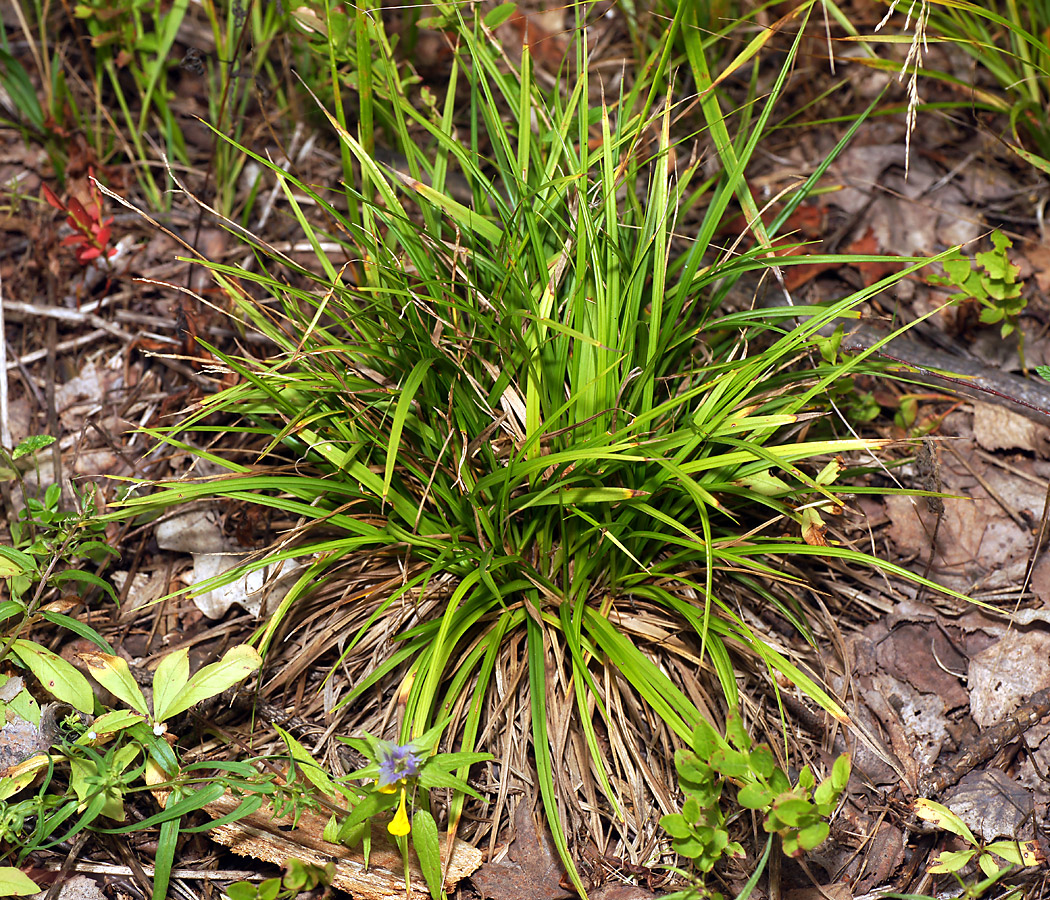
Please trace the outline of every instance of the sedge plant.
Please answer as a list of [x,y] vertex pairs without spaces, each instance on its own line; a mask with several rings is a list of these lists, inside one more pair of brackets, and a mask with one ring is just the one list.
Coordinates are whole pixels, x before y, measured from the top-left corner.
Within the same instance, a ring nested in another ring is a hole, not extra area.
[[[343,147],[345,190],[324,193],[257,154],[284,190],[286,208],[315,252],[310,266],[256,239],[254,269],[207,263],[239,318],[269,338],[275,349],[265,361],[210,349],[238,379],[157,438],[203,455],[225,470],[223,477],[158,485],[130,497],[116,515],[151,515],[186,502],[246,499],[304,522],[292,538],[222,578],[294,558],[306,563],[303,575],[260,628],[256,643],[265,656],[293,621],[304,598],[351,560],[395,561],[402,575],[367,593],[368,610],[344,643],[343,662],[390,634],[389,652],[339,692],[339,703],[373,703],[374,692],[399,690],[402,746],[444,722],[442,739],[466,755],[483,750],[487,708],[500,662],[519,651],[535,779],[553,838],[578,888],[566,824],[580,812],[564,742],[571,731],[593,804],[628,832],[655,826],[661,810],[654,798],[636,805],[624,785],[624,769],[643,761],[649,750],[623,730],[617,709],[636,706],[662,738],[684,746],[712,710],[698,701],[712,685],[732,710],[740,703],[735,666],[748,659],[793,684],[844,723],[849,717],[818,682],[754,629],[732,598],[746,595],[772,602],[810,638],[804,618],[772,587],[786,558],[832,557],[915,577],[829,540],[821,514],[842,508],[835,486],[845,469],[832,458],[876,451],[881,442],[821,431],[822,399],[860,363],[827,351],[824,330],[925,260],[902,260],[901,274],[824,306],[727,309],[724,300],[744,276],[821,258],[771,255],[771,239],[825,170],[829,158],[766,227],[744,176],[787,80],[812,3],[797,12],[798,30],[767,90],[742,120],[724,114],[718,84],[733,70],[761,64],[765,32],[715,74],[691,3],[680,3],[638,78],[607,92],[592,72],[582,28],[554,87],[536,77],[528,47],[513,67],[500,53],[485,20],[457,4],[438,2],[435,25],[457,36],[445,93],[424,104],[394,54],[379,11],[358,7],[353,46],[356,112],[344,96],[326,114]],[[738,254],[720,247],[719,228],[741,208],[753,226],[755,248]],[[218,433],[260,441],[251,466],[199,448]],[[376,162],[375,143],[391,143],[406,162],[396,170]],[[471,203],[453,198],[445,187],[453,174],[470,186]],[[447,828],[454,833],[463,812],[464,791],[450,799]],[[695,140],[720,164],[713,178],[702,154],[689,155]],[[332,53],[330,75],[340,84],[344,67]]]

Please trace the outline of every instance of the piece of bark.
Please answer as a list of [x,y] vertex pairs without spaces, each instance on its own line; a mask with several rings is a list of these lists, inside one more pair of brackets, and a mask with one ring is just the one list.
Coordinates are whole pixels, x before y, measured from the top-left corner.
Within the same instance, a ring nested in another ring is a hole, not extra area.
[[[332,886],[349,893],[357,900],[428,900],[430,895],[415,855],[410,850],[409,865],[412,891],[406,892],[404,864],[400,851],[385,834],[373,833],[369,864],[366,870],[361,848],[352,849],[325,841],[321,838],[328,818],[310,810],[302,810],[296,823],[291,816],[274,817],[272,807],[266,806],[243,818],[211,829],[207,833],[211,839],[238,854],[281,865],[291,858],[323,867],[333,861],[336,871]],[[457,840],[445,879],[445,890],[450,892],[461,879],[471,874],[482,864],[482,853],[470,845]],[[228,793],[216,801],[205,806],[205,811],[216,820],[232,812],[241,804],[239,799]]]

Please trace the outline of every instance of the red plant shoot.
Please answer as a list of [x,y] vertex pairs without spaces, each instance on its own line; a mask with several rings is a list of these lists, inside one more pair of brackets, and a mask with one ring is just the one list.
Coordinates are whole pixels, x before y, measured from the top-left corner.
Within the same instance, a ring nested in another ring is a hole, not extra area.
[[86,207],[73,196],[65,204],[47,185],[42,185],[43,197],[49,205],[67,214],[66,224],[75,232],[62,240],[63,245],[75,247],[74,254],[79,264],[87,266],[91,261],[100,257],[107,259],[117,252],[117,247],[108,247],[111,235],[112,217],[102,220],[101,215],[101,195],[93,180],[93,170],[89,169],[89,179],[91,183],[91,200]]

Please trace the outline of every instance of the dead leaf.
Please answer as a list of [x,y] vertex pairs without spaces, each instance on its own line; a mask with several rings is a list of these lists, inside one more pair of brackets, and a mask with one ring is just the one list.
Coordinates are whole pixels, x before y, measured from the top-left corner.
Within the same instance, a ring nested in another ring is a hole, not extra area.
[[1032,825],[1033,795],[1026,789],[997,768],[968,773],[947,795],[945,805],[969,827],[977,837],[987,842],[1000,838],[1023,840],[1032,837]]
[[866,863],[862,880],[858,886],[867,891],[888,881],[904,860],[906,841],[903,831],[889,822],[883,822],[865,849],[864,858]]
[[1023,250],[1025,256],[1033,269],[1037,285],[1042,293],[1050,292],[1050,245],[1041,244],[1026,244]]
[[990,451],[1019,449],[1035,453],[1046,459],[1050,448],[1050,430],[1019,414],[997,405],[975,402],[973,426],[975,438],[983,448]]
[[471,878],[482,900],[560,900],[572,896],[561,884],[564,870],[552,840],[546,832],[538,832],[530,804],[523,802],[518,805],[514,818],[514,838],[509,848],[507,861],[484,864]]
[[1015,709],[1027,698],[1050,685],[1050,634],[1034,629],[1026,632],[1008,631],[1000,641],[973,657],[970,662],[968,677],[971,717],[982,728],[995,724]]

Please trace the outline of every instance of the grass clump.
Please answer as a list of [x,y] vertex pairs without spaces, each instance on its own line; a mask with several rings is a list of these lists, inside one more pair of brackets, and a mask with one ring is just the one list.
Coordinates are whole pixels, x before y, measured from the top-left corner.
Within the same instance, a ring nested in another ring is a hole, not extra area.
[[[771,239],[821,176],[830,158],[789,200],[773,225],[764,226],[744,175],[786,83],[812,3],[799,7],[796,34],[760,100],[751,90],[744,114],[727,120],[717,84],[758,60],[772,32],[760,32],[716,79],[691,4],[679,4],[637,79],[607,92],[591,73],[584,30],[553,84],[537,77],[527,43],[517,64],[508,61],[485,21],[458,4],[437,3],[438,25],[456,37],[446,92],[422,104],[412,76],[396,59],[381,16],[357,10],[353,49],[357,110],[338,98],[326,113],[344,148],[345,193],[324,192],[235,142],[274,175],[314,254],[309,266],[257,240],[253,268],[209,265],[240,317],[279,348],[269,360],[237,357],[209,348],[239,378],[160,438],[199,453],[227,471],[222,477],[166,485],[126,501],[123,513],[153,513],[194,500],[230,499],[268,506],[298,523],[250,569],[298,559],[305,571],[256,636],[264,656],[289,632],[306,597],[367,556],[378,571],[327,646],[342,645],[342,664],[358,674],[339,704],[396,698],[402,745],[442,724],[446,743],[467,755],[483,748],[532,768],[555,842],[578,888],[569,835],[608,819],[626,836],[653,829],[663,808],[642,786],[651,743],[687,744],[702,721],[721,717],[712,686],[731,710],[739,705],[737,668],[742,662],[783,676],[843,722],[847,715],[813,678],[754,630],[745,602],[772,604],[809,639],[804,613],[774,586],[788,557],[818,556],[875,562],[827,539],[824,515],[842,510],[833,486],[844,470],[836,456],[876,450],[879,441],[837,437],[820,423],[828,396],[859,363],[839,358],[823,331],[899,276],[826,305],[732,309],[725,300],[749,272],[780,279],[779,267],[821,259],[771,255]],[[198,450],[202,439],[239,430],[257,442],[250,465]],[[752,225],[754,250],[724,250],[716,236],[741,208]],[[515,722],[500,721],[498,673],[508,673],[528,696]],[[389,142],[404,162],[393,169],[376,161],[377,142]],[[446,815],[450,833],[459,826],[465,796],[456,792]],[[342,85],[344,49],[328,58],[332,85]],[[494,731],[527,733],[528,741],[500,747]],[[456,200],[448,188],[455,177],[470,195]],[[334,12],[321,4],[314,18],[326,22]]]

